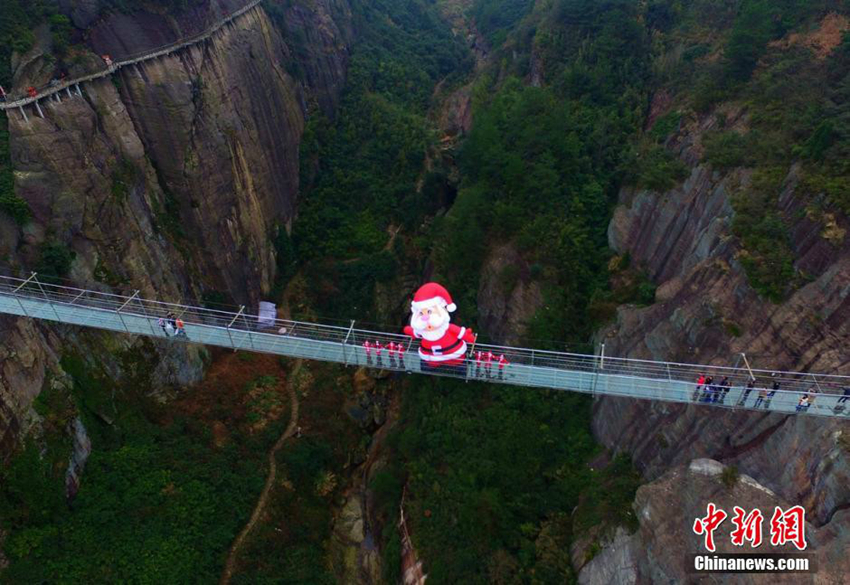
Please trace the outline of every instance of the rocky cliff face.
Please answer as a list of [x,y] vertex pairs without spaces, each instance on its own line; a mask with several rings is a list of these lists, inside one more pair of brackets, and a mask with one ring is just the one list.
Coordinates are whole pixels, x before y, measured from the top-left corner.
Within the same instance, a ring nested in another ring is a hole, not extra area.
[[32,403],[45,384],[47,371],[58,366],[57,358],[46,338],[51,332],[39,330],[30,320],[4,317],[0,319],[3,335],[0,345],[0,448],[1,460],[5,459],[16,447],[20,436],[26,434],[36,422],[36,414],[31,409]]
[[[299,147],[309,95],[333,108],[343,83],[351,31],[327,24],[350,17],[346,3],[336,0],[305,3],[287,2],[288,10],[299,13],[301,27],[322,32],[301,42],[300,58],[316,76],[309,90],[289,71],[295,59],[290,32],[279,30],[262,7],[257,7],[215,33],[209,40],[176,53],[121,70],[114,78],[83,85],[84,97],[43,103],[45,118],[8,116],[16,193],[28,202],[34,219],[21,230],[3,218],[0,254],[11,269],[37,267],[47,245],[67,249],[74,259],[67,277],[78,285],[99,289],[140,290],[142,295],[175,301],[194,301],[211,294],[252,305],[269,291],[275,276],[275,253],[270,235],[293,219],[298,191]],[[99,336],[17,319],[4,319],[0,385],[0,451],[6,456],[30,425],[32,402],[52,372],[59,373],[58,357],[69,345],[109,366],[115,359],[90,343]],[[98,3],[72,3],[77,25],[93,24],[89,32],[96,50],[133,51],[156,45],[178,33],[196,34],[184,20],[137,14],[115,14],[95,19]],[[187,384],[198,379],[204,369],[200,353],[158,345],[155,384]],[[238,8],[243,2],[212,2],[197,7],[196,22],[210,22],[221,12]],[[135,343],[119,337],[120,347]]]
[[[760,298],[750,285],[739,259],[739,245],[730,230],[732,216],[731,193],[750,178],[743,169],[721,174],[700,163],[702,134],[714,124],[715,117],[692,119],[667,144],[694,168],[682,186],[665,193],[625,191],[608,231],[611,246],[645,268],[658,285],[656,303],[644,309],[621,308],[615,324],[603,332],[607,351],[619,356],[731,365],[739,352],[745,352],[755,367],[850,374],[850,247],[845,219],[813,214],[796,189],[798,169],[790,168],[778,200],[784,218],[790,222],[797,267],[812,276],[810,281],[779,305]],[[654,480],[671,468],[705,456],[736,467],[789,502],[804,504],[813,523],[823,529],[846,533],[850,501],[850,453],[842,439],[850,432],[848,422],[747,412],[720,412],[710,408],[609,398],[598,399],[594,406],[594,431],[601,441],[612,448],[628,451],[648,479]],[[730,122],[744,115],[740,108],[729,108]],[[832,407],[823,400],[817,407]],[[699,494],[704,501],[711,493]]]
[[479,322],[483,328],[495,342],[508,345],[517,345],[525,333],[528,323],[543,304],[543,295],[539,284],[530,278],[531,268],[512,244],[505,244],[494,249],[483,264],[478,294],[479,313]]
[[309,95],[314,99],[326,115],[333,116],[339,104],[341,86],[346,77],[349,53],[348,49],[355,36],[350,6],[346,0],[324,0],[308,3],[278,1],[271,4],[278,7],[282,16],[274,21],[285,30],[285,38],[291,50],[294,69],[305,86]]

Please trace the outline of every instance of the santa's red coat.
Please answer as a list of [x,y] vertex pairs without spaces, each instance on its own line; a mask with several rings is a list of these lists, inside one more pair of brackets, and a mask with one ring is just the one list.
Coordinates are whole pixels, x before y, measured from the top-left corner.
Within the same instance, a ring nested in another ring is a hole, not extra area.
[[474,333],[469,329],[453,324],[449,324],[447,331],[440,339],[433,341],[419,337],[411,326],[406,326],[404,330],[405,334],[420,340],[419,355],[421,359],[434,366],[443,365],[457,365],[463,362],[467,349],[467,343],[474,342]]

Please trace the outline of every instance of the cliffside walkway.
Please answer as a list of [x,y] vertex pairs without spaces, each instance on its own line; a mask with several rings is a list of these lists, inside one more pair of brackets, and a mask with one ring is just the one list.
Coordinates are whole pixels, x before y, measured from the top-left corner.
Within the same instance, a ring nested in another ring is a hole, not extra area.
[[[423,370],[416,352],[416,343],[406,336],[354,328],[355,320],[347,327],[283,320],[261,320],[244,308],[231,312],[144,299],[137,293],[127,296],[44,283],[34,273],[27,279],[0,277],[0,313],[131,334],[162,338],[174,343],[186,342],[359,366],[528,387],[537,387],[604,395],[682,403],[691,403],[721,408],[753,409],[761,391],[778,382],[781,388],[765,399],[757,410],[850,419],[850,399],[841,400],[841,388],[850,386],[850,376],[759,370],[744,368],[661,362],[478,344],[474,349],[505,356],[510,363],[502,372],[494,361],[489,369],[468,359],[467,367]],[[695,382],[701,374],[713,376],[716,384],[728,375],[731,388],[722,402],[706,402],[705,389],[698,391]],[[158,322],[172,312],[184,321],[187,338],[168,336]],[[401,358],[384,350],[378,358],[373,350],[369,356],[363,345],[365,341],[402,344],[407,350]],[[807,408],[798,409],[803,393],[812,393],[814,400]],[[752,375],[756,380],[756,387],[747,395],[743,387]]]
[[117,62],[113,62],[102,70],[94,73],[58,83],[39,89],[37,95],[4,102],[0,102],[0,110],[7,110],[18,109],[25,121],[29,121],[23,107],[34,103],[37,113],[43,118],[44,116],[38,102],[52,97],[55,101],[60,102],[63,90],[68,98],[72,98],[75,94],[81,98],[80,84],[97,80],[110,76],[123,67],[137,64],[171,54],[192,45],[205,41],[223,27],[258,6],[262,0],[250,0],[244,7],[224,16],[203,32],[183,40],[138,54],[129,56]]

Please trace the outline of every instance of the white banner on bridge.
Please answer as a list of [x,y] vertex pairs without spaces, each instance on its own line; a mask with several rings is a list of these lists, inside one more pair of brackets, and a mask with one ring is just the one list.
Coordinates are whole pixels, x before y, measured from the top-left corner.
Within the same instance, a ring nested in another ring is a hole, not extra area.
[[276,305],[273,303],[260,301],[257,320],[258,322],[258,327],[262,328],[267,327],[274,327],[276,316]]

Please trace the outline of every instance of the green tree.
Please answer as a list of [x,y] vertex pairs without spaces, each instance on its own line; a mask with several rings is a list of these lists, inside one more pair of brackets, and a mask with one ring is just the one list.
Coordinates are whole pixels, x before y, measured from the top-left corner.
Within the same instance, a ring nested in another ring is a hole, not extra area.
[[748,79],[755,68],[758,60],[775,30],[770,3],[766,0],[746,0],[743,4],[739,16],[737,17],[724,53],[727,63],[728,74],[734,81],[744,81]]

